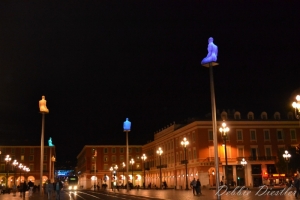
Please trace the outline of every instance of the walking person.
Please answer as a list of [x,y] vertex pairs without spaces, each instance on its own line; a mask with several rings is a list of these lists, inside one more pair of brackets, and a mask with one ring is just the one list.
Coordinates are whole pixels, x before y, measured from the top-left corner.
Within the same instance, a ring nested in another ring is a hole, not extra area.
[[49,179],[47,180],[46,189],[48,200],[52,199],[51,198],[53,189],[53,184],[51,184],[51,182]]
[[63,187],[63,186],[60,180],[58,179],[56,179],[55,187],[56,195],[56,200],[60,200],[60,194],[61,190]]
[[26,181],[24,181],[22,187],[22,194],[24,200],[25,198],[26,191],[28,187]]
[[197,195],[202,194],[201,191],[201,183],[199,179],[197,179],[196,183],[196,187]]
[[193,190],[193,195],[196,195],[196,186],[197,182],[196,182],[195,178],[191,181],[190,185]]
[[29,192],[29,197],[31,197],[33,193],[33,191],[34,183],[30,181],[28,182]]
[[294,186],[296,191],[295,195],[296,199],[300,193],[300,181],[298,177],[296,176],[295,175],[294,182]]

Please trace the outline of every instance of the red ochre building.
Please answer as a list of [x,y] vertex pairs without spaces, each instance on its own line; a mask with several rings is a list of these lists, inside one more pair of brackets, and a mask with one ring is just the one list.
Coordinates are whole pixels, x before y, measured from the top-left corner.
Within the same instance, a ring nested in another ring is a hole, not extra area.
[[[229,128],[228,137],[226,141],[228,168],[228,180],[233,180],[238,185],[245,185],[251,187],[256,187],[263,184],[279,183],[280,178],[285,178],[285,174],[278,174],[275,164],[279,159],[278,151],[282,152],[290,146],[297,146],[300,141],[300,132],[299,121],[295,119],[292,111],[282,116],[278,111],[269,115],[265,112],[260,113],[255,115],[253,112],[249,112],[242,116],[240,112],[223,112],[218,115],[217,125],[219,130],[224,120]],[[142,186],[144,181],[144,172],[145,174],[145,185],[148,186],[151,182],[151,187],[159,187],[160,183],[160,170],[157,166],[165,166],[162,169],[162,182],[166,181],[168,187],[180,189],[186,187],[185,166],[181,161],[185,159],[184,149],[181,144],[184,137],[189,141],[186,151],[187,159],[188,183],[194,178],[200,179],[202,186],[213,187],[216,183],[216,172],[214,160],[213,130],[211,118],[205,120],[201,120],[191,119],[185,123],[179,124],[173,123],[154,133],[154,140],[142,146],[136,146],[130,145],[129,159],[134,158],[135,162],[133,166],[133,184]],[[80,185],[84,188],[92,187],[94,183],[100,184],[105,182],[110,186],[113,177],[110,168],[118,164],[117,179],[118,184],[123,184],[123,175],[122,162],[126,162],[126,146],[113,146],[115,145],[103,146],[85,146],[77,157],[78,163],[77,167]],[[218,130],[218,145],[219,171],[220,181],[225,182],[225,153],[221,134]],[[130,182],[132,172],[130,165],[128,177],[125,170],[124,182],[126,185],[126,176]],[[160,159],[156,152],[160,146],[163,151],[160,164]],[[141,157],[144,152],[147,157],[145,163],[142,162]],[[246,166],[240,165],[243,157],[247,162]],[[93,149],[97,149],[97,157],[93,156]]]
[[[6,186],[6,177],[7,179],[7,184],[9,188],[13,188],[14,184],[17,186],[22,182],[27,181],[25,182],[32,181],[36,185],[40,185],[40,164],[41,146],[30,146],[32,145],[24,146],[0,146],[1,153],[0,170],[0,181],[2,186]],[[54,162],[53,158],[56,158],[55,146],[44,146],[43,169],[43,183],[49,179],[53,182],[54,180]],[[18,167],[20,163],[24,166],[28,167],[31,170],[27,172]],[[10,162],[6,162],[5,159],[8,154],[11,159]],[[14,166],[13,163],[15,159],[18,163],[18,165]]]

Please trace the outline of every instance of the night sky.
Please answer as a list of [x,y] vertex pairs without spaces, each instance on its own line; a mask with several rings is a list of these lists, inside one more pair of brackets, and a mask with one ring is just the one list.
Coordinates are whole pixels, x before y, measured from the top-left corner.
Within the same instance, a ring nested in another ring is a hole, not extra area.
[[243,118],[249,110],[258,115],[262,110],[272,114],[276,111],[284,113],[291,110],[291,102],[299,90],[300,22],[299,1],[244,1],[240,4],[233,1],[147,1],[143,0],[130,1],[0,1],[0,124],[1,146],[10,139],[36,141],[36,145],[40,144],[42,119],[37,102],[45,95],[50,112],[45,121],[45,145],[50,136],[57,149],[57,161],[62,162],[68,160],[74,161],[84,145],[100,145],[107,144],[126,145],[122,124],[127,116],[132,123],[132,130],[129,135],[129,144],[144,144],[149,140],[153,140],[153,133],[174,121],[178,123],[188,118],[204,116],[211,111],[209,70],[201,65],[200,61],[207,55],[207,39],[212,36],[219,49],[218,61],[220,65],[214,68],[216,107],[220,110],[234,109],[240,111]]

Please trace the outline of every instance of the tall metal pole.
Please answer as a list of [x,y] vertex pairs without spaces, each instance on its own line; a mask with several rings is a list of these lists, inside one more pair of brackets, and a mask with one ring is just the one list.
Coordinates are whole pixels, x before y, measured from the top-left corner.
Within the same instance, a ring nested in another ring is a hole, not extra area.
[[126,180],[127,186],[127,191],[129,191],[129,184],[128,180],[129,174],[128,170],[129,162],[129,153],[128,138],[128,131],[126,131],[126,167],[127,165],[126,172],[126,178],[127,182]]
[[186,179],[186,190],[189,190],[188,185],[188,179],[187,166],[187,160],[186,151],[186,147],[184,147],[185,153],[185,167],[186,171],[185,175]]
[[[210,77],[210,81],[211,99],[212,117],[213,133],[214,151],[214,156],[216,175],[216,187],[217,191],[220,184],[219,175],[219,166],[218,149],[217,130],[216,112],[215,97],[214,86],[213,71],[213,67],[212,63],[209,63]],[[222,199],[221,198],[221,196],[218,192],[217,197],[218,200]]]
[[230,183],[228,177],[228,167],[227,154],[226,139],[226,137],[224,137],[225,151],[225,173],[227,184],[228,189],[230,187]]
[[162,189],[162,171],[161,168],[162,170],[161,161],[161,154],[160,156],[160,189]]
[[44,129],[45,117],[45,113],[41,113],[42,115],[42,123],[41,138],[41,150],[40,165],[40,194],[43,194],[43,190],[42,192],[43,186],[43,167],[44,151]]
[[145,160],[144,162],[144,183],[143,184],[145,190],[146,187],[146,183],[145,170]]

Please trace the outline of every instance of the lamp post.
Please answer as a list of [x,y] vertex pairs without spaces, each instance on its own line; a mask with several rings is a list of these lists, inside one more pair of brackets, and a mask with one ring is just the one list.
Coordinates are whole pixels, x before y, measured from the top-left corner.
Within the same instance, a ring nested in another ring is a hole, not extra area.
[[162,147],[159,147],[156,153],[159,155],[160,161],[160,167],[159,165],[160,171],[160,189],[162,189],[162,174],[161,167],[162,169],[161,162],[161,156],[163,152],[164,151],[160,148]]
[[189,190],[188,185],[188,178],[187,165],[188,161],[186,153],[186,146],[189,145],[189,140],[188,142],[185,136],[183,139],[183,141],[181,141],[181,145],[183,146],[185,154],[185,159],[184,161],[186,173],[185,172],[186,182],[186,190]]
[[242,157],[242,159],[241,163],[244,168],[245,174],[245,187],[247,182],[247,180],[246,182],[247,174],[247,169],[246,171],[247,162],[244,157],[243,159]]
[[[128,132],[130,132],[131,128],[131,123],[128,119],[127,117],[126,120],[123,124],[123,129],[125,133],[126,131],[126,165],[128,166],[129,164],[129,153],[128,138]],[[127,179],[127,191],[129,191],[129,190],[128,177]],[[126,168],[126,172],[127,178],[128,176],[128,167]]]
[[111,188],[113,191],[113,167],[109,167],[111,168],[109,169],[111,172]]
[[6,166],[6,172],[7,170],[6,177],[6,189],[8,189],[8,178],[9,170],[7,166],[10,162],[11,161],[11,157],[8,155],[7,154],[5,158]]
[[297,95],[296,98],[297,102],[293,102],[292,105],[295,110],[295,115],[297,119],[300,119],[300,95]]
[[122,163],[123,175],[123,187],[124,185],[124,178],[125,180],[124,174],[124,170],[125,166],[126,166],[124,162]]
[[286,163],[286,167],[287,173],[286,177],[288,178],[288,164],[290,161],[291,156],[287,150],[285,150],[285,153],[283,155],[284,160]]
[[[18,166],[18,167],[20,170],[20,179],[19,186],[21,189],[21,184],[22,180],[21,176],[21,172],[23,168],[23,166],[20,162]],[[22,196],[22,192],[20,192],[20,198]],[[20,189],[20,191],[21,191],[21,190]]]
[[221,137],[222,135],[223,140],[225,147],[224,145],[225,151],[225,160],[226,164],[225,167],[225,174],[226,180],[225,178],[228,187],[230,187],[230,185],[228,177],[228,169],[227,154],[226,139],[227,141],[227,133],[229,132],[229,128],[225,125],[227,124],[223,122],[222,125],[222,126],[219,130],[221,133]]
[[118,167],[116,164],[114,167],[114,181],[115,179],[114,186],[118,187],[117,186],[117,173]]
[[16,196],[16,176],[15,178],[16,172],[16,167],[18,164],[17,160],[14,160],[12,164],[14,167],[14,185],[13,192],[13,196]]
[[41,196],[43,194],[42,190],[43,184],[43,167],[44,149],[44,130],[45,118],[45,114],[48,114],[49,112],[48,107],[47,109],[46,103],[45,96],[42,96],[42,98],[39,102],[39,106],[40,112],[42,115],[42,121],[41,138],[41,147],[40,164],[40,192]]
[[146,182],[145,173],[145,161],[147,158],[147,157],[144,153],[141,158],[143,161],[144,173],[144,177],[143,188],[145,189]]
[[132,157],[130,161],[132,172],[132,186],[134,186],[133,183],[134,182],[133,179],[133,165],[135,162],[133,158]]
[[[52,182],[54,182],[55,178],[55,165],[56,159],[54,155],[53,155],[51,159],[53,168],[53,172],[52,176],[53,178]],[[51,168],[50,170],[52,171]]]

